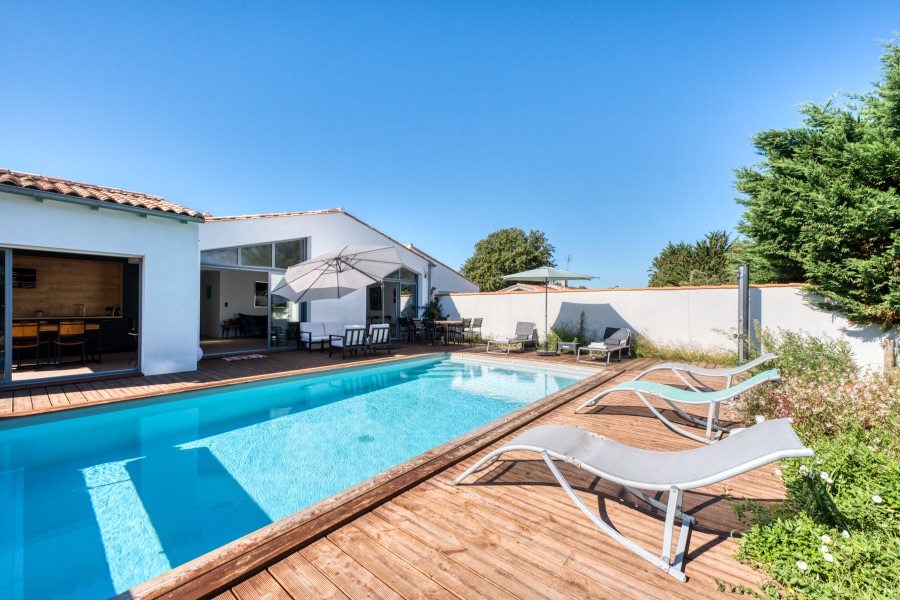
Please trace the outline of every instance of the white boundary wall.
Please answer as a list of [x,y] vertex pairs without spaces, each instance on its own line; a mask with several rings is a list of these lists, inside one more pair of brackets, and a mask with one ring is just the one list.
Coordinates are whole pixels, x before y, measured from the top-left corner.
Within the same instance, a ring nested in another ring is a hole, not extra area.
[[[558,322],[578,323],[581,312],[585,312],[587,335],[595,338],[602,334],[605,327],[625,327],[661,345],[684,345],[698,348],[736,351],[738,292],[736,286],[716,287],[619,289],[551,291],[547,294],[548,323],[551,328]],[[807,303],[799,285],[750,286],[750,318],[768,330],[790,330],[848,341],[858,366],[879,369],[883,366],[883,341],[885,334],[877,327],[854,326],[839,314],[818,309]],[[515,292],[509,293],[452,294],[441,296],[443,311],[453,317],[483,317],[482,331],[485,338],[495,335],[511,335],[518,321],[534,321],[543,341],[544,335],[545,294],[541,292]],[[751,329],[751,340],[759,347],[758,341]]]

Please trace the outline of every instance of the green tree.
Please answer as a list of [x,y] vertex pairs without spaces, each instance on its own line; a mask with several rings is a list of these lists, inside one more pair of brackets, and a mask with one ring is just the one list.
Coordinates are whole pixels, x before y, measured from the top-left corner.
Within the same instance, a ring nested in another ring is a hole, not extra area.
[[709,233],[702,239],[692,244],[681,242],[674,244],[670,242],[653,261],[648,273],[650,277],[648,287],[712,285],[721,285],[735,282],[733,272],[736,266],[731,256],[735,243],[725,231],[714,231]]
[[746,197],[736,200],[747,208],[737,229],[752,242],[745,250],[772,282],[801,282],[809,284],[809,291],[829,298],[854,322],[878,324],[886,328],[900,325],[900,150],[900,47],[889,42],[882,57],[882,79],[871,93],[851,96],[855,103],[836,108],[833,98],[823,105],[805,104],[801,107],[802,126],[793,129],[764,131],[753,137],[753,143],[764,160],[753,168],[738,168],[736,186]]
[[474,255],[465,262],[460,271],[464,275],[480,286],[482,291],[494,291],[507,286],[514,282],[501,279],[501,276],[545,266],[556,266],[553,256],[554,248],[547,240],[544,232],[532,230],[527,234],[522,230],[517,228],[507,228],[492,233],[482,240],[476,243]]

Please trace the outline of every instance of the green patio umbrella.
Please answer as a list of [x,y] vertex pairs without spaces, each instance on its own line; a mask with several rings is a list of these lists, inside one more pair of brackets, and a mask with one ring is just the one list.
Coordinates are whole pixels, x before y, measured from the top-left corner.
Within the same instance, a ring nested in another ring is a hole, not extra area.
[[570,271],[547,266],[527,271],[504,276],[501,279],[517,281],[536,282],[544,283],[545,287],[545,348],[543,352],[538,351],[539,354],[551,354],[556,355],[555,351],[551,353],[548,348],[548,289],[550,281],[589,280],[596,277]]

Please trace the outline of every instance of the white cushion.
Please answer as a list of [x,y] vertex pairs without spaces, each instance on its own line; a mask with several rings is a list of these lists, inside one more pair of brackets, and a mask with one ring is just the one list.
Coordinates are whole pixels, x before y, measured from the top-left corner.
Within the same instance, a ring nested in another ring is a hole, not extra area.
[[322,323],[320,322],[301,322],[299,326],[300,332],[307,332],[311,334],[315,340],[316,337],[328,337]]
[[344,330],[344,326],[343,322],[333,321],[326,321],[322,323],[323,329],[323,335],[343,335]]

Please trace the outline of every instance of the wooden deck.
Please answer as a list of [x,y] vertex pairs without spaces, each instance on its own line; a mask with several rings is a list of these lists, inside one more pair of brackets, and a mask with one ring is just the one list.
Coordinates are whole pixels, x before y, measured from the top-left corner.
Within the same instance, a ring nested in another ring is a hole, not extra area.
[[[542,463],[524,454],[521,461],[505,460],[456,488],[449,483],[480,456],[530,425],[548,423],[575,425],[641,448],[671,450],[695,447],[694,443],[667,430],[632,394],[612,394],[601,410],[576,415],[573,411],[594,388],[629,379],[655,361],[628,358],[620,363],[577,363],[598,370],[598,375],[436,450],[321,503],[124,593],[122,598],[162,598],[213,597],[225,599],[292,598],[701,598],[718,596],[716,581],[756,586],[760,575],[731,558],[737,547],[731,532],[742,530],[723,494],[776,502],[783,498],[783,488],[771,465],[720,484],[685,493],[684,507],[700,521],[693,531],[685,566],[688,582],[683,585],[622,547],[591,524],[566,496]],[[369,361],[328,357],[327,353],[285,352],[245,361],[203,360],[196,372],[154,377],[142,377],[0,393],[0,414],[10,417],[331,368]],[[649,510],[614,485],[596,481],[568,464],[561,467],[584,500],[620,531],[655,552],[661,543],[663,523],[660,512]],[[548,359],[528,353],[509,355],[509,359],[575,365],[571,354]],[[394,353],[393,357],[426,354],[445,347],[409,345]],[[462,352],[481,354],[484,346]]]

